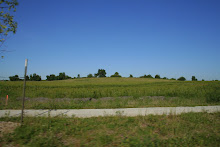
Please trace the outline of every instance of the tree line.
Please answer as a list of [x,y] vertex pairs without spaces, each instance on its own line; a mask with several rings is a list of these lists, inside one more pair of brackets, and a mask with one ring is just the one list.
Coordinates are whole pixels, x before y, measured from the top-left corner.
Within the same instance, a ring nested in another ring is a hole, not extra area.
[[[32,75],[32,73],[29,77],[27,74],[26,79],[28,81],[41,81],[41,76],[40,76],[35,73]],[[11,76],[9,77],[10,81],[21,81],[25,78],[24,77],[20,77],[17,75],[13,76]]]
[[[81,78],[79,73],[77,76],[78,77],[73,77],[73,78],[65,74],[65,72],[62,72],[58,74],[60,75],[51,74],[46,76],[46,80],[48,81],[59,80],[73,79],[77,78]],[[103,69],[98,69],[98,72],[94,74],[88,74],[87,77],[81,77],[84,78],[97,78],[106,77],[107,72]],[[34,73],[33,75],[31,74],[30,76],[26,76],[26,80],[29,81],[41,81],[41,76]],[[169,79],[166,77],[161,78],[158,74],[153,77],[153,76],[149,74],[147,76],[146,74],[138,78],[147,78],[164,79]],[[17,75],[13,76],[11,76],[9,77],[10,81],[20,81],[24,79],[25,78],[19,78],[19,76]],[[177,78],[179,79],[172,78],[169,80],[173,80],[186,81],[186,78],[182,76],[183,77]],[[117,72],[114,73],[114,74],[109,77],[123,77]],[[197,81],[196,77],[194,76],[192,76],[192,81]],[[130,73],[129,78],[133,78],[133,75],[131,74]],[[204,81],[203,79],[202,81]]]

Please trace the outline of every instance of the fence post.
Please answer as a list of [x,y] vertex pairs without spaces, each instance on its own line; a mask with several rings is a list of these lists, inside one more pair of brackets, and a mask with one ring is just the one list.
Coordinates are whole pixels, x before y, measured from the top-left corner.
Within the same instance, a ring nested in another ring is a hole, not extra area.
[[21,119],[21,126],[23,123],[23,119],[24,109],[25,95],[26,81],[27,68],[27,64],[28,60],[26,58],[25,60],[25,66],[24,79],[23,93],[22,106]]

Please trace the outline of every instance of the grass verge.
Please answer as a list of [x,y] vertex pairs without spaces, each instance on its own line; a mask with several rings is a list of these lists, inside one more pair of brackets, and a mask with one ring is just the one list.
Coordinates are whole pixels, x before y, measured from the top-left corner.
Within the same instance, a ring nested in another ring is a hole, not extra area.
[[[163,116],[153,116],[155,115],[132,117],[124,117],[120,116],[114,117],[83,118],[24,118],[24,126],[16,128],[13,133],[5,134],[0,138],[1,145],[32,146],[108,146],[210,146],[212,147],[220,145],[220,113],[215,113],[211,114],[205,113],[187,113],[187,114]],[[1,121],[19,122],[21,118],[0,118]]]

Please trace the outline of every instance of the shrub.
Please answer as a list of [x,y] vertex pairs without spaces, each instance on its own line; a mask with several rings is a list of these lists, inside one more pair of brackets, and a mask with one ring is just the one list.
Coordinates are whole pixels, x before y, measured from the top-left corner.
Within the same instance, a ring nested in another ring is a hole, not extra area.
[[186,80],[185,77],[181,77],[176,80],[182,81],[185,81]]
[[133,78],[133,75],[131,73],[129,77],[132,78]]

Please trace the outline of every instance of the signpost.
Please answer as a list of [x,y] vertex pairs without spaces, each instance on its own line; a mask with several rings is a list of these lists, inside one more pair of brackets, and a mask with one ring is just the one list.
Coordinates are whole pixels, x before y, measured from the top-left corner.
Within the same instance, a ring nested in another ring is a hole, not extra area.
[[28,60],[26,58],[25,60],[25,66],[24,79],[23,93],[22,106],[21,119],[21,126],[23,124],[23,120],[24,108],[25,95],[26,81],[27,68],[27,64]]

